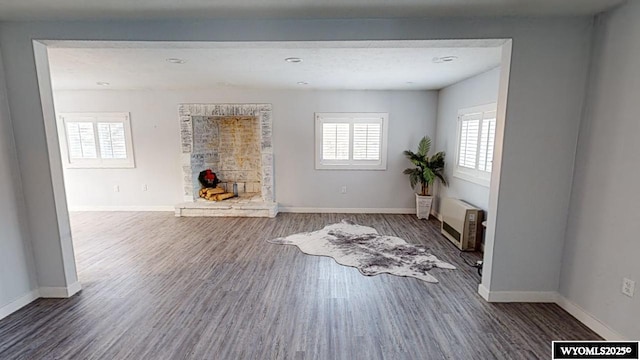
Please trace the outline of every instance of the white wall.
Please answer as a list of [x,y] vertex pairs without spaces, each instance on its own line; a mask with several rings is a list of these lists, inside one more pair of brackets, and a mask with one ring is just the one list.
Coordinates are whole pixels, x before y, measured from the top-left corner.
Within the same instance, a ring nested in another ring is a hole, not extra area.
[[4,76],[2,62],[0,57],[0,205],[0,257],[0,319],[33,299],[32,292],[37,289],[35,269],[33,262],[25,213],[23,194],[14,143],[12,127],[6,95]]
[[[435,137],[436,91],[300,91],[244,90],[231,88],[214,91],[60,91],[53,94],[57,112],[84,112],[97,111],[130,112],[136,169],[65,169],[65,178],[68,201],[71,208],[110,207],[170,207],[183,201],[178,118],[178,103],[273,103],[273,138],[275,163],[276,199],[283,207],[413,209],[415,200],[407,178],[402,171],[411,164],[402,156],[402,150],[415,147],[421,136],[428,134]],[[314,112],[386,112],[390,113],[388,140],[388,165],[386,171],[350,171],[314,170]],[[340,188],[347,185],[347,194],[340,194]],[[142,184],[149,184],[148,192],[142,192]],[[114,185],[120,185],[120,193],[113,193]]]
[[[0,24],[0,45],[4,51],[5,69],[17,151],[25,187],[40,191],[24,193],[35,252],[45,254],[47,245],[71,242],[48,230],[58,226],[51,178],[61,178],[61,169],[51,165],[48,155],[49,151],[56,156],[59,150],[47,148],[33,49],[33,39],[57,39],[174,41],[365,40],[486,38],[513,38],[513,51],[506,119],[500,190],[496,195],[495,241],[487,241],[486,247],[493,250],[493,258],[484,265],[488,268],[482,284],[491,291],[555,291],[558,287],[561,255],[566,227],[574,159],[592,25],[591,19],[554,17],[547,19],[526,18],[480,19],[261,20],[168,21],[14,22]],[[66,284],[66,279],[55,279],[61,283]],[[542,258],[546,266],[539,266]]]
[[[566,242],[564,249],[560,293],[565,297],[626,338],[638,340],[640,336],[640,236],[640,194],[638,182],[640,171],[638,164],[640,157],[640,125],[638,101],[640,90],[640,2],[632,1],[620,9],[601,17],[596,28],[596,43],[584,118],[581,125]],[[620,291],[623,276],[637,281],[635,298],[625,297]]]
[[[445,151],[447,157],[445,173],[449,183],[449,187],[438,186],[437,199],[444,197],[460,198],[486,211],[489,207],[489,187],[458,178],[453,176],[456,161],[457,125],[458,111],[465,108],[497,102],[498,98],[498,88],[500,80],[500,68],[498,67],[447,87],[439,91],[437,120],[436,127],[435,151]],[[435,205],[435,211],[439,212],[439,200]]]

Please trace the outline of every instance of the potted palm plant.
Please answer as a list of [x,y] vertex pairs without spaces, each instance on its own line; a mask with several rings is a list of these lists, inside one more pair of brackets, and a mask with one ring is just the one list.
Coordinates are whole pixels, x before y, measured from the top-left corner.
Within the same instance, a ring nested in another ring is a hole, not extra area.
[[406,168],[403,173],[409,175],[410,184],[413,189],[420,183],[420,191],[416,195],[416,199],[417,217],[428,219],[431,210],[433,198],[430,194],[431,186],[438,178],[447,187],[447,182],[444,174],[445,164],[445,152],[439,152],[430,157],[428,155],[431,145],[431,140],[427,135],[419,141],[418,150],[416,153],[408,150],[404,151],[404,155],[417,167],[413,168]]

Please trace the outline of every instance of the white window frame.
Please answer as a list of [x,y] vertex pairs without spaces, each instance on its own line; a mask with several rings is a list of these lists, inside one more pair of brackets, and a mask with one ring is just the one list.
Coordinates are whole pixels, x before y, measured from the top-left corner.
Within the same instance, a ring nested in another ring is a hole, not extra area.
[[[455,165],[453,173],[454,177],[480,185],[486,187],[490,187],[491,176],[491,172],[483,171],[478,169],[479,159],[480,137],[482,133],[484,114],[492,112],[497,113],[497,102],[488,104],[461,109],[458,111],[456,140],[455,144],[456,148],[455,159]],[[476,152],[476,169],[472,169],[465,167],[459,166],[459,160],[462,130],[462,121],[463,117],[476,115],[480,114],[480,122],[478,130],[478,148]],[[494,153],[491,155],[495,155],[495,144],[494,147]]]
[[[130,114],[127,112],[109,112],[97,113],[62,113],[58,114],[58,132],[60,144],[62,160],[64,167],[72,169],[103,168],[135,168],[135,163],[131,133]],[[95,159],[71,159],[68,146],[67,122],[92,122],[94,126],[94,133],[97,158]],[[125,142],[127,157],[126,159],[102,159],[100,151],[100,145],[98,137],[97,123],[108,123],[106,122],[123,123],[124,128]]]
[[[389,113],[315,113],[315,169],[320,170],[386,170],[387,166],[387,149],[388,123]],[[353,160],[354,134],[353,123],[380,123],[381,127],[380,152],[380,160]],[[326,123],[349,123],[349,160],[323,160],[322,146],[323,144],[323,124]]]

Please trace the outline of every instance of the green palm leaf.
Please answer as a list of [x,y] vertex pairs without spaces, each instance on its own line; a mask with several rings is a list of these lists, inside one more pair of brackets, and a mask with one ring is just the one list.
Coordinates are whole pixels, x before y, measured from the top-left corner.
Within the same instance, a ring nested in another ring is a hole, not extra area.
[[432,183],[435,180],[436,176],[432,169],[428,168],[425,168],[422,173],[422,178],[427,181],[423,181],[428,185]]
[[414,165],[419,166],[424,166],[424,157],[423,157],[418,154],[414,153],[410,151],[404,151],[404,154]]
[[446,178],[443,173],[435,173],[436,176],[441,182],[444,186],[448,186],[448,182],[447,182]]
[[431,140],[427,135],[420,140],[418,147],[418,154],[423,157],[426,157],[430,149],[431,145]]
[[421,193],[425,193],[430,185],[437,179],[441,181],[444,186],[447,186],[448,184],[445,174],[445,152],[442,151],[435,154],[429,158],[428,155],[431,145],[431,140],[427,135],[420,140],[417,153],[407,150],[403,152],[405,156],[416,168],[407,168],[402,172],[409,176],[411,187],[415,189],[418,184],[421,184]]
[[409,175],[410,183],[412,188],[416,188],[415,187],[420,181],[420,169],[416,168],[406,168],[403,173]]

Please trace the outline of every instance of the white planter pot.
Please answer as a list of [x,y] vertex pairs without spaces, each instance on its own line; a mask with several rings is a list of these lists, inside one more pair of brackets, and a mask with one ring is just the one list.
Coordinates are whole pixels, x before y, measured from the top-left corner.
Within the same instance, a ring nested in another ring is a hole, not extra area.
[[427,195],[429,196],[422,196],[416,193],[416,214],[419,219],[429,219],[430,214],[433,201],[433,196]]

